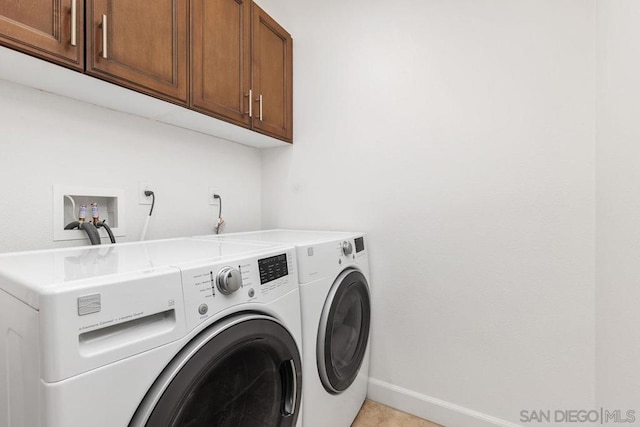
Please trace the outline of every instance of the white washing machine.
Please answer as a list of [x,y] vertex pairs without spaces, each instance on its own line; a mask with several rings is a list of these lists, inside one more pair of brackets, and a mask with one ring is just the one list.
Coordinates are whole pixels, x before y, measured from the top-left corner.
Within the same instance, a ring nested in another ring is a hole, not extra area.
[[288,426],[301,425],[301,332],[295,249],[291,246],[242,242],[177,239],[168,240],[0,255],[0,427],[51,427]]
[[300,288],[303,340],[303,427],[345,427],[351,425],[366,398],[368,379],[369,357],[369,334],[371,313],[369,265],[364,235],[360,233],[303,231],[290,230],[271,230],[267,231],[198,237],[205,239],[227,239],[260,242],[276,242],[292,244],[296,247]]

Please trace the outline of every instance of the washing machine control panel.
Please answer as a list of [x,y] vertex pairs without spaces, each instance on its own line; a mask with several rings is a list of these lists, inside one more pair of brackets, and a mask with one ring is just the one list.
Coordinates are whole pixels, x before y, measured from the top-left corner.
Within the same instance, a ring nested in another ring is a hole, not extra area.
[[298,287],[296,254],[294,249],[287,247],[287,249],[266,253],[248,258],[241,258],[205,264],[201,263],[180,267],[182,276],[185,307],[187,318],[187,327],[192,328],[211,317],[219,314],[240,304],[266,304],[282,296]]
[[261,285],[279,279],[288,275],[289,266],[289,262],[287,258],[287,253],[281,254],[261,259],[258,260],[258,266],[260,277],[260,281]]
[[216,286],[220,293],[225,295],[229,295],[235,292],[241,288],[242,284],[242,278],[241,274],[239,270],[228,266],[226,266],[219,270],[216,276]]
[[353,252],[353,246],[351,242],[349,241],[343,241],[341,245],[342,253],[346,256],[348,256],[352,254]]

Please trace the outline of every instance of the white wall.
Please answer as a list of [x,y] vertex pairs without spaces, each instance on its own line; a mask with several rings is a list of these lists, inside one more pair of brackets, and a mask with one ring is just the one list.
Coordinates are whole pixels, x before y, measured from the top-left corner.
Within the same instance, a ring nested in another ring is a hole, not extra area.
[[149,209],[149,205],[138,205],[138,181],[145,180],[153,183],[157,201],[147,234],[148,239],[211,233],[218,209],[208,205],[208,188],[212,185],[218,187],[223,198],[223,216],[227,221],[227,231],[259,228],[261,211],[260,200],[260,156],[257,150],[197,133],[31,89],[0,80],[0,252],[83,244],[88,241],[52,242],[53,184],[117,188],[125,190],[127,235],[119,241],[138,240]]
[[640,423],[638,404],[640,389],[640,250],[640,122],[637,115],[640,109],[640,4],[634,0],[598,1],[598,86],[597,201],[597,368],[598,404],[612,408],[635,410]]
[[[640,129],[636,119],[640,64],[639,30],[640,8],[634,0],[455,0],[344,1],[260,0],[260,4],[293,34],[295,50],[295,146],[262,152],[207,136],[0,81],[0,252],[82,243],[52,243],[52,184],[124,188],[127,206],[127,241],[138,237],[149,206],[136,204],[138,180],[153,181],[159,201],[147,237],[162,238],[211,232],[215,211],[205,201],[209,184],[221,187],[229,231],[259,229],[277,227],[363,230],[369,234],[375,301],[371,397],[450,426],[519,423],[520,409],[591,408],[597,388],[597,405],[634,410],[640,390],[637,300],[640,296],[637,284],[640,228],[633,221],[640,206],[638,167]],[[594,176],[595,122],[597,126],[597,194]],[[596,4],[598,8],[596,64]]]
[[450,426],[518,423],[522,409],[590,408],[594,401],[594,174],[595,2],[579,0],[512,1],[498,0],[300,1],[262,1],[268,10],[280,10],[294,38],[294,147],[264,152],[262,192],[263,228],[290,227],[363,230],[368,233],[373,279],[374,315],[370,395],[374,398]]

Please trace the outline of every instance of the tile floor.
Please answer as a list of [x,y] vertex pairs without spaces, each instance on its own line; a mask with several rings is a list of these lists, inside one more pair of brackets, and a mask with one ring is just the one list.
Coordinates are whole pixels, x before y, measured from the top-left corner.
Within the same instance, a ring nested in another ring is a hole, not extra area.
[[364,404],[353,424],[352,427],[441,427],[431,422],[394,409],[373,401],[367,400]]

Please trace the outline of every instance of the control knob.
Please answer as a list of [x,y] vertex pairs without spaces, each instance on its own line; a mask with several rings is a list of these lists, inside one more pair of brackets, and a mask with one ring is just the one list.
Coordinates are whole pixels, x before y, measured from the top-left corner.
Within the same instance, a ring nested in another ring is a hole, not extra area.
[[353,247],[350,241],[344,241],[342,244],[342,251],[345,256],[351,255],[353,251]]
[[240,289],[242,283],[242,279],[240,271],[231,267],[226,266],[221,269],[217,274],[216,279],[216,284],[218,289],[221,293],[225,295],[229,295]]

